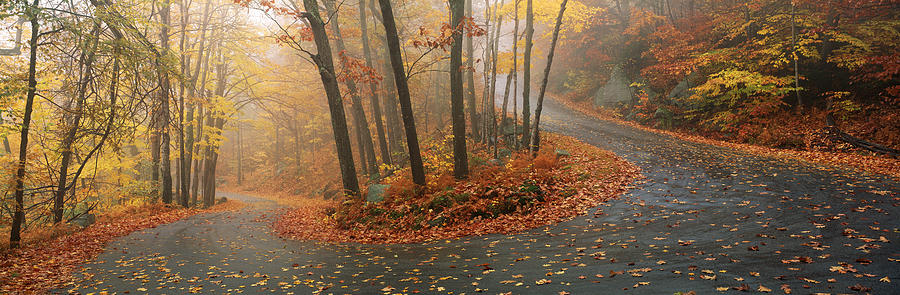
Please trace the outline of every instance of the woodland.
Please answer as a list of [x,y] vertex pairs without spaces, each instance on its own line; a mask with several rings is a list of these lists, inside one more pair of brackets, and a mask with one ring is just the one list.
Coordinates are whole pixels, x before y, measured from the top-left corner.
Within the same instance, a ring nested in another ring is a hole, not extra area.
[[[898,222],[888,215],[898,212],[900,129],[900,2],[892,0],[445,0],[0,0],[0,283],[0,293],[187,292],[407,293],[490,292],[584,293],[600,280],[627,277],[638,280],[612,284],[624,291],[651,288],[653,293],[752,291],[792,293],[792,288],[889,292],[896,277]],[[731,280],[725,270],[694,273],[699,263],[668,256],[704,257],[741,248],[730,262],[759,259],[767,266],[830,264],[823,275],[791,276],[768,281],[754,268]],[[541,237],[553,237],[545,247],[559,242],[562,270],[552,262],[531,266],[538,273],[495,276],[546,255],[513,245],[475,261],[442,252],[457,242],[492,249],[502,239],[525,239],[529,246]],[[750,215],[705,242],[723,243],[731,233],[745,235],[743,244],[708,245],[700,238],[668,236],[651,225],[697,214],[713,225]],[[394,255],[408,279],[378,277],[369,282],[348,274],[379,272],[370,265],[310,254],[331,249],[372,262]],[[260,262],[260,270],[222,270],[228,263],[192,268],[206,252],[227,252]],[[235,245],[296,249],[311,256],[297,263],[282,252],[278,268],[296,275],[279,277],[273,259],[243,252]],[[809,239],[774,251],[770,257],[740,257],[769,251],[765,242],[790,230],[792,240]],[[183,234],[188,228],[239,233],[246,229],[264,239]],[[700,213],[716,194],[726,194],[720,213]],[[765,214],[807,208],[804,222]],[[821,245],[822,236],[863,241],[862,245]],[[688,274],[693,285],[649,273],[667,267],[669,276]],[[405,254],[385,254],[394,244],[427,247]],[[676,251],[651,255],[649,250],[673,241]],[[737,225],[755,222],[763,229],[744,233]],[[868,210],[879,214],[871,220],[855,217]],[[793,234],[799,222],[816,228]],[[128,252],[148,252],[153,257],[133,257]],[[130,271],[131,263],[144,263],[140,271]],[[843,216],[844,225],[824,228]],[[481,236],[499,239],[481,246]],[[180,264],[164,262],[188,254]],[[422,274],[421,264],[437,265]],[[757,200],[771,193],[781,199]]]

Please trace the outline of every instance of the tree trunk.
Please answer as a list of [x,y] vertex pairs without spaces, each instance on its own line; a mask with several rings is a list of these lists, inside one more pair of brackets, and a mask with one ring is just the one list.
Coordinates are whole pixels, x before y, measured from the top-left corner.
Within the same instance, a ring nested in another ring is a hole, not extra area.
[[383,93],[383,102],[386,117],[389,143],[392,151],[397,152],[401,151],[402,132],[400,130],[400,117],[399,113],[395,86],[396,84],[390,63],[389,54],[386,50],[383,54],[383,62],[382,67],[384,68]]
[[521,140],[518,139],[518,130],[519,126],[518,119],[518,100],[519,95],[518,88],[518,60],[518,54],[519,26],[519,2],[522,0],[515,0],[516,2],[514,11],[515,15],[514,37],[513,44],[513,101],[513,135],[514,149],[519,150]]
[[[203,125],[204,110],[203,105],[208,95],[206,88],[206,84],[208,80],[210,58],[214,48],[219,46],[211,44],[210,48],[207,48],[202,63],[203,63],[202,74],[198,77],[200,78],[199,97],[204,99],[197,101],[197,114],[195,115],[196,127],[196,133],[195,138],[203,140],[204,131]],[[195,154],[194,169],[191,187],[191,204],[196,205],[201,197],[198,193],[199,191],[199,185],[202,179],[201,174],[205,162],[202,158],[201,148],[201,144],[195,144],[193,154]],[[207,134],[206,143],[210,140]]]
[[[397,107],[398,103],[396,99],[396,92],[394,88],[396,84],[394,76],[389,73],[393,72],[389,57],[391,53],[387,47],[387,41],[384,33],[380,35],[384,50],[380,52],[383,54],[382,65],[384,74],[382,83],[383,87],[383,97],[382,101],[384,108],[387,125],[386,127],[390,150],[394,152],[398,152],[402,150],[401,143],[403,136],[400,125],[400,112]],[[379,22],[383,22],[380,9],[375,4],[375,0],[370,0],[369,7],[375,19]]]
[[[388,165],[392,165],[392,161],[385,134],[385,128],[382,117],[382,112],[380,102],[377,93],[377,84],[374,80],[369,83],[370,93],[370,98],[373,111],[373,119],[376,124],[376,129],[379,143],[382,162]],[[368,36],[368,32],[366,12],[366,0],[359,0],[359,9],[362,47],[366,65],[369,69],[374,69]]]
[[[368,122],[365,113],[362,100],[357,87],[356,82],[351,79],[347,79],[344,83],[347,87],[350,93],[352,105],[354,120],[357,126],[358,137],[361,141],[361,153],[365,162],[361,162],[367,169],[368,174],[372,175],[377,173],[377,161],[374,150],[374,144]],[[343,41],[343,37],[340,30],[339,18],[334,5],[334,0],[325,0],[326,13],[334,16],[329,21],[332,28],[332,32],[335,42],[336,52],[350,56]]]
[[800,94],[799,77],[799,63],[797,54],[798,50],[797,45],[796,22],[795,23],[796,11],[795,4],[791,0],[791,22],[792,44],[792,56],[794,65],[795,91],[797,100],[797,104],[798,108],[803,108],[803,102]]
[[509,98],[513,76],[515,72],[512,68],[507,75],[502,106],[501,105],[502,114],[500,119],[501,129],[508,116],[508,106]]
[[412,109],[409,88],[401,53],[399,38],[391,5],[390,0],[379,0],[382,14],[388,48],[390,52],[390,57],[399,99],[409,155],[411,172],[413,177],[413,182],[423,187],[426,183],[425,174],[419,146],[415,124],[415,119]]
[[[210,139],[219,137],[223,131],[225,120],[221,111],[214,111],[211,107],[207,115],[207,125],[210,129],[211,134],[207,136],[208,144],[206,151],[206,156],[204,157],[202,197],[204,207],[209,207],[215,205],[215,197],[216,185],[215,172],[217,161],[219,147],[214,145]],[[227,70],[228,66],[225,62],[224,57],[220,55],[216,69],[216,88],[214,94],[217,98],[224,95],[227,82]]]
[[161,59],[169,50],[170,3],[165,1],[160,11],[160,17],[162,25],[159,35],[161,42],[161,51],[157,57],[157,69],[159,77],[160,89],[159,88],[160,111],[161,115],[159,125],[161,129],[160,143],[161,181],[161,192],[162,202],[170,204],[173,200],[171,167],[170,154],[170,140],[169,123],[170,117],[169,102],[170,82],[167,69],[163,65]]
[[[218,156],[218,148],[211,145],[207,149],[207,157],[205,158],[203,184],[203,201],[204,207],[210,207],[215,205],[216,185],[216,179],[215,175]],[[214,118],[213,114],[211,113],[207,121],[209,127],[213,129],[214,136],[218,137],[221,133],[224,127],[225,122],[225,118]]]
[[479,123],[480,132],[483,136],[479,139],[482,143],[486,143],[489,136],[488,126],[489,114],[489,99],[491,90],[490,77],[491,69],[493,65],[491,58],[493,45],[492,43],[493,39],[491,27],[491,23],[492,15],[491,11],[490,0],[485,0],[485,45],[482,58],[483,60],[483,67],[482,78],[483,87],[481,105],[481,116]]
[[276,122],[274,125],[274,134],[275,140],[272,146],[271,154],[272,154],[273,165],[277,166],[281,161],[282,156],[281,151],[282,146],[281,141],[280,127]]
[[159,130],[160,112],[157,100],[150,103],[152,109],[151,112],[149,125],[150,133],[149,143],[151,151],[151,180],[154,185],[152,189],[154,197],[159,197],[159,186],[158,186],[160,174],[159,175],[160,167],[160,137]]
[[91,79],[94,59],[97,46],[99,42],[100,22],[95,22],[94,26],[85,45],[82,49],[80,75],[76,93],[75,109],[72,111],[73,115],[70,122],[66,122],[65,115],[62,125],[66,133],[60,147],[61,157],[57,188],[54,193],[53,216],[54,223],[59,223],[63,221],[64,206],[66,193],[69,191],[67,187],[68,171],[72,157],[76,137],[80,124],[83,113],[83,109],[86,102],[88,85]]
[[[191,184],[191,200],[190,202],[192,206],[198,203],[200,198],[199,193],[199,184],[202,180],[201,173],[203,169],[202,165],[204,164],[203,158],[206,154],[201,154],[201,144],[195,144],[193,153],[195,154],[193,166],[194,168]],[[202,122],[204,113],[202,105],[198,105],[198,110],[195,119],[197,123],[197,133],[196,137],[202,141],[203,141],[203,126]],[[207,135],[204,141],[208,142],[209,138]]]
[[540,147],[540,142],[539,131],[542,108],[552,64],[556,47],[558,42],[559,34],[564,14],[568,0],[563,0],[559,12],[554,30],[549,54],[547,60],[541,85],[535,113],[535,118],[533,130],[533,136],[530,144],[532,152],[537,152]]
[[[490,127],[493,140],[494,152],[493,151],[494,158],[498,158],[498,148],[497,144],[498,140],[496,108],[496,91],[497,69],[497,65],[499,41],[500,30],[503,22],[503,16],[495,12],[498,18],[495,25],[496,27],[492,43],[493,44],[492,48],[491,57],[492,69],[490,83],[490,104],[491,122]],[[505,0],[502,0],[497,8],[497,10],[505,4]]]
[[304,6],[307,11],[305,16],[309,22],[310,28],[313,34],[317,49],[317,54],[310,56],[317,66],[327,96],[331,117],[332,126],[342,177],[343,187],[346,192],[352,195],[359,195],[359,185],[356,177],[351,145],[338,82],[336,78],[329,40],[322,20],[318,11],[318,6],[315,0],[303,0]]
[[[192,132],[185,129],[186,119],[186,101],[185,97],[187,85],[182,82],[179,85],[179,115],[178,134],[179,154],[176,174],[178,174],[176,187],[178,192],[176,195],[180,204],[184,207],[188,206],[189,197],[187,195],[189,185],[187,179],[190,172],[189,149],[186,142],[187,138],[186,132]],[[186,79],[190,80],[190,58],[186,53],[185,46],[187,35],[187,25],[190,16],[189,9],[190,2],[182,0],[180,4],[181,22],[181,32],[179,44],[179,50],[181,53],[181,75]]]
[[[352,116],[353,112],[351,108],[351,114],[353,122],[352,124],[349,124],[349,128],[348,132],[353,136],[355,136],[356,142],[356,149],[358,157],[358,166],[354,166],[360,169],[357,173],[364,175],[368,175],[366,168],[366,158],[365,151],[361,134],[358,130],[359,130],[359,123],[356,119],[356,116]],[[353,141],[351,138],[351,142]]]
[[7,136],[5,134],[3,137],[3,143],[6,154],[12,154],[10,144]]
[[[198,98],[197,83],[200,79],[201,67],[204,71],[203,75],[205,76],[205,64],[208,64],[208,56],[205,45],[206,41],[206,34],[209,21],[209,10],[211,2],[207,2],[204,7],[203,18],[203,23],[202,23],[196,63],[193,69],[193,73],[189,75],[188,97],[191,101],[187,103],[186,128],[185,146],[187,150],[182,169],[182,190],[189,206],[196,204],[196,185],[192,185],[192,175],[196,175],[195,170],[199,170],[199,161],[195,159],[195,155],[199,155],[199,147],[195,141],[201,138],[199,132],[195,137],[195,132],[200,130],[199,126],[202,120],[202,116],[195,116],[195,107],[200,107]],[[204,95],[203,90],[201,90],[199,96]]]
[[449,0],[451,11],[451,18],[450,23],[454,28],[453,41],[451,49],[450,72],[451,113],[454,153],[454,175],[456,179],[465,179],[468,175],[468,164],[466,142],[466,127],[464,110],[462,60],[462,46],[463,34],[465,34],[465,25],[463,24],[465,0]]
[[530,136],[530,94],[532,50],[533,44],[534,25],[533,0],[527,0],[526,13],[525,44],[523,70],[524,68],[523,79],[523,100],[522,104],[523,108],[522,112],[523,128],[522,143],[527,146]]
[[243,182],[243,146],[242,131],[240,122],[238,122],[237,125],[237,182],[238,186],[241,186]]
[[[518,20],[518,5],[521,0],[514,0],[515,9],[514,10],[515,15],[514,18],[514,32],[512,41],[513,43],[512,53],[513,65],[510,70],[510,74],[506,78],[506,86],[504,94],[504,98],[502,106],[502,113],[501,124],[506,120],[508,113],[507,109],[511,83],[513,78],[516,74],[517,64],[517,48],[519,23]],[[515,91],[513,95],[514,101],[517,97]],[[513,122],[514,126],[518,122]],[[512,112],[515,113],[516,109]]]
[[[210,143],[206,148],[204,152],[203,163],[203,170],[201,174],[201,180],[199,181],[201,185],[201,195],[200,199],[202,202],[204,209],[214,205],[214,194],[209,186],[211,182],[210,179],[211,175],[210,170],[212,166],[213,152],[213,147]],[[212,112],[208,112],[206,120],[206,127],[212,131],[211,134],[216,132],[211,130],[215,123]],[[206,136],[207,140],[213,136]]]
[[[476,140],[480,138],[478,121],[477,107],[475,94],[474,65],[474,49],[473,38],[471,34],[466,34],[465,40],[466,52],[466,100],[468,105],[469,117],[469,124],[472,130],[472,137]],[[473,18],[472,7],[472,0],[465,0],[465,14],[466,18]]]
[[24,191],[27,157],[28,138],[33,106],[37,83],[36,78],[36,73],[37,53],[39,44],[38,39],[40,32],[40,24],[38,20],[38,10],[39,0],[34,0],[31,6],[26,12],[30,18],[31,30],[30,46],[28,78],[28,86],[21,130],[19,155],[15,183],[13,218],[10,233],[10,248],[19,248],[21,239],[21,228],[25,218],[24,205]]
[[[295,120],[294,141],[295,165],[296,165],[297,173],[298,177],[302,172],[302,160],[301,162],[302,151],[300,147],[301,137],[301,133],[302,129],[299,120]],[[294,118],[299,117],[298,115]]]

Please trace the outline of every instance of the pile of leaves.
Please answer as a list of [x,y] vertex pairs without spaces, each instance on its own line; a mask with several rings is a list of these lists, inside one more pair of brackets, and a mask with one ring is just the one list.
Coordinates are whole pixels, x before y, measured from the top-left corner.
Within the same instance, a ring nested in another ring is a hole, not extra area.
[[[587,211],[602,202],[619,196],[639,174],[637,168],[608,151],[580,142],[573,138],[547,133],[543,139],[543,151],[533,158],[527,153],[512,154],[499,160],[486,161],[481,159],[491,158],[491,149],[476,150],[471,154],[472,170],[468,180],[455,181],[450,170],[430,171],[427,187],[419,187],[413,184],[408,173],[399,173],[383,182],[389,186],[383,202],[368,202],[360,197],[351,197],[324,207],[312,205],[299,207],[284,214],[272,225],[281,236],[293,239],[367,243],[408,243],[457,238],[464,236],[516,232],[568,220]],[[449,166],[442,162],[449,159],[450,148],[425,148],[426,169],[433,170]]]
[[0,293],[41,293],[51,289],[58,288],[73,280],[72,273],[78,266],[91,260],[103,252],[104,247],[111,241],[136,231],[174,222],[195,214],[228,210],[236,210],[242,207],[241,203],[231,200],[204,210],[183,208],[158,203],[135,207],[98,217],[98,222],[80,230],[38,243],[25,244],[21,248],[6,250],[0,253]]
[[[560,99],[550,96],[550,97],[571,108],[594,117],[654,133],[664,134],[688,141],[742,150],[755,154],[774,157],[795,159],[818,164],[840,167],[848,167],[861,171],[887,175],[900,179],[900,159],[863,153],[846,145],[826,139],[827,135],[818,129],[810,128],[798,136],[803,138],[802,149],[789,149],[739,142],[730,141],[723,137],[708,133],[698,134],[685,129],[666,130],[643,125],[637,122],[624,120],[616,111],[600,107],[595,107],[588,101],[577,102],[565,99]],[[767,136],[782,138],[793,136],[786,133],[798,133],[786,124],[781,124],[781,127],[774,129],[766,129]],[[804,124],[790,126],[803,126]]]

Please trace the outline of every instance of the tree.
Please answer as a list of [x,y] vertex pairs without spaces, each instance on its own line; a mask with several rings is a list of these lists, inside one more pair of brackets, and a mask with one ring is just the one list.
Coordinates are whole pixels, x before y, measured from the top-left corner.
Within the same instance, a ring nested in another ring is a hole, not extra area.
[[[506,121],[508,113],[508,102],[510,91],[510,87],[513,81],[517,79],[518,49],[519,25],[518,11],[519,4],[521,0],[514,0],[514,28],[512,40],[513,47],[512,50],[512,66],[509,73],[506,78],[506,83],[502,107],[501,123]],[[517,101],[517,90],[513,90],[513,102],[514,106],[513,109],[514,116],[518,113],[515,106]],[[513,119],[513,137],[516,137],[518,124],[517,119]],[[518,139],[513,141],[518,142]]]
[[791,0],[791,20],[790,18],[791,26],[792,43],[791,46],[792,47],[791,54],[793,63],[794,71],[794,85],[797,102],[797,106],[801,108],[803,107],[803,101],[800,94],[801,89],[799,85],[799,69],[797,47],[797,32],[795,17],[796,19],[796,6],[793,0]]
[[418,138],[416,133],[415,120],[411,103],[408,82],[401,54],[401,50],[399,39],[392,8],[389,0],[379,0],[382,13],[383,23],[385,30],[388,48],[390,53],[390,59],[397,88],[399,102],[401,107],[401,112],[406,136],[408,151],[410,159],[410,166],[413,178],[413,182],[421,186],[426,184],[425,174],[419,146]]
[[[376,124],[376,129],[379,143],[382,162],[388,165],[392,164],[390,152],[390,148],[387,143],[385,132],[385,127],[383,122],[381,105],[377,93],[377,82],[373,80],[368,82],[370,90],[370,97],[373,114],[373,119]],[[359,0],[359,16],[361,35],[361,40],[366,67],[370,69],[374,69],[371,51],[368,36],[368,23],[366,9],[366,0]]]
[[468,162],[466,144],[466,132],[464,108],[462,65],[462,43],[464,31],[464,12],[465,0],[449,0],[451,12],[450,20],[450,24],[453,28],[453,40],[451,49],[450,70],[451,110],[452,131],[453,135],[454,169],[454,176],[458,179],[465,179],[468,175]]
[[[401,127],[400,111],[398,109],[398,103],[396,93],[396,83],[394,80],[394,75],[388,74],[384,74],[382,84],[382,92],[383,94],[382,103],[384,107],[384,113],[386,120],[386,130],[388,141],[392,151],[398,153],[402,150],[401,143],[403,136],[402,132],[400,131]],[[387,42],[385,34],[378,34],[385,50],[380,51],[382,61],[383,73],[390,73],[393,71],[389,57],[390,55],[390,49],[386,46]],[[379,22],[383,23],[384,19],[379,9],[375,4],[375,0],[369,0],[369,7],[374,18]]]
[[[378,172],[372,137],[368,122],[354,77],[344,77],[342,79],[349,90],[352,104],[353,115],[357,132],[357,137],[361,147],[360,154],[362,159],[361,164],[366,166],[368,174],[374,174]],[[326,12],[333,17],[329,20],[334,38],[336,50],[344,62],[345,72],[354,70],[352,69],[347,69],[352,63],[348,61],[352,58],[344,45],[343,36],[340,29],[339,18],[337,11],[334,4],[334,0],[325,0],[325,6]]]
[[[206,127],[211,133],[207,138],[207,145],[206,154],[204,158],[203,173],[203,185],[202,198],[204,207],[212,207],[215,203],[216,180],[215,175],[216,167],[219,153],[218,152],[219,145],[215,143],[223,130],[225,122],[225,116],[220,106],[214,105],[222,101],[212,101],[207,112],[207,122]],[[226,61],[221,46],[218,53],[218,59],[216,67],[216,86],[213,99],[219,100],[224,97],[227,85],[228,71],[228,65]]]
[[556,22],[551,43],[550,52],[549,52],[541,85],[535,113],[535,117],[533,134],[530,145],[532,152],[537,152],[540,147],[540,142],[539,131],[542,107],[550,73],[555,51],[559,37],[559,34],[564,14],[568,0],[563,0],[560,9]]
[[317,48],[317,53],[309,55],[316,65],[325,90],[330,110],[332,126],[341,171],[344,190],[351,195],[357,195],[359,191],[359,185],[356,177],[350,138],[344,112],[342,99],[335,71],[329,40],[315,0],[302,0],[306,11],[303,15],[308,22],[311,31]]
[[[475,140],[479,139],[480,137],[478,125],[479,120],[478,119],[477,107],[475,94],[474,63],[475,56],[474,55],[473,34],[470,33],[466,35],[466,70],[466,100],[469,107],[469,123],[472,130],[472,135]],[[472,9],[472,0],[465,0],[465,16],[468,21],[472,21],[473,16]]]
[[14,199],[14,211],[10,235],[10,248],[16,248],[20,246],[21,236],[21,231],[25,216],[24,207],[24,186],[26,171],[29,131],[37,85],[36,75],[37,55],[39,45],[38,40],[40,35],[39,8],[39,0],[34,0],[31,5],[26,7],[25,14],[29,20],[31,25],[31,37],[29,43],[29,51],[28,82],[25,108],[20,133],[20,143],[18,163],[16,171]]
[[505,0],[503,0],[497,8],[495,13],[498,19],[495,26],[496,26],[494,36],[491,43],[491,61],[492,67],[490,83],[490,102],[491,124],[490,126],[492,133],[494,149],[494,157],[498,158],[498,136],[496,112],[496,103],[495,99],[496,93],[497,68],[500,30],[503,23],[503,15],[499,14],[499,9],[505,4]]
[[532,0],[527,0],[526,10],[525,45],[524,53],[523,74],[523,83],[524,87],[523,92],[523,109],[522,113],[523,127],[522,143],[527,146],[530,139],[530,113],[531,71],[532,53],[534,29],[534,13]]
[[160,16],[161,26],[159,36],[160,36],[161,48],[156,57],[157,74],[159,78],[159,88],[158,92],[159,98],[159,113],[156,124],[160,131],[161,135],[159,144],[160,152],[161,172],[161,197],[163,202],[168,204],[173,201],[171,166],[170,155],[170,141],[169,122],[170,118],[169,101],[170,90],[171,88],[167,67],[162,59],[169,51],[170,4],[165,0],[160,12]]
[[[192,69],[190,65],[191,60],[187,52],[182,51],[186,83],[182,83],[182,87],[186,87],[187,97],[190,101],[186,103],[186,113],[182,121],[183,128],[182,131],[184,139],[181,147],[186,150],[181,158],[181,177],[180,182],[182,198],[181,202],[183,206],[190,206],[195,203],[191,199],[196,200],[195,195],[193,199],[190,191],[192,175],[192,163],[194,160],[194,155],[199,153],[195,148],[195,139],[194,132],[200,129],[195,127],[194,120],[198,120],[197,125],[199,125],[199,120],[195,119],[195,102],[197,94],[197,84],[205,54],[206,47],[207,27],[210,19],[209,10],[211,2],[207,2],[204,6],[203,12],[201,16],[203,19],[200,32],[200,41],[197,49],[196,62]],[[188,5],[183,3],[184,13],[184,23],[187,23]],[[183,39],[187,29],[183,26]],[[199,166],[193,169],[199,170]]]
[[519,4],[522,0],[516,0],[514,12],[515,14],[515,18],[513,48],[513,68],[512,72],[513,86],[513,118],[512,122],[513,126],[513,133],[512,137],[514,142],[514,148],[518,151],[521,141],[517,138],[518,134],[518,98],[519,94],[518,71],[518,52],[519,30],[520,19],[519,18]]
[[60,150],[62,154],[60,161],[60,170],[58,176],[58,183],[54,198],[53,214],[55,223],[59,223],[63,221],[64,206],[66,193],[69,191],[67,185],[69,165],[72,159],[73,151],[73,147],[84,110],[83,109],[86,102],[88,85],[91,79],[96,50],[99,42],[100,26],[100,22],[94,22],[93,28],[86,41],[82,49],[80,60],[79,81],[77,85],[75,107],[72,111],[72,119],[68,116],[64,116],[64,122],[60,126],[65,126],[66,132],[65,136],[60,146]]
[[[483,62],[482,80],[483,90],[481,104],[481,117],[479,121],[479,128],[482,135],[479,139],[482,143],[486,143],[490,135],[488,122],[492,119],[489,113],[493,113],[490,106],[492,94],[490,78],[491,69],[493,66],[492,57],[493,47],[493,37],[491,32],[491,27],[492,13],[490,0],[485,0],[485,12],[484,19],[485,27],[488,31],[485,35],[485,45],[482,56]],[[496,0],[493,3],[496,5]]]

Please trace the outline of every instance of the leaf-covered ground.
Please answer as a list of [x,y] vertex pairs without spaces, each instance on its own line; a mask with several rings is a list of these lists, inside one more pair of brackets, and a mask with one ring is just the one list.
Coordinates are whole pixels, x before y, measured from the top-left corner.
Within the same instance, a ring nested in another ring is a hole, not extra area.
[[98,222],[78,231],[49,240],[0,253],[0,293],[41,293],[59,287],[73,280],[72,274],[80,265],[91,260],[101,253],[109,242],[136,231],[174,222],[198,213],[237,209],[241,207],[240,202],[229,201],[205,210],[178,208],[161,204],[155,204],[132,208],[115,216],[101,216]]
[[[351,200],[338,202],[323,207],[317,203],[286,212],[274,225],[277,232],[285,238],[334,242],[380,243],[409,243],[495,233],[511,233],[568,220],[577,215],[582,215],[602,202],[619,196],[638,174],[637,169],[609,152],[565,136],[544,134],[544,152],[532,161],[526,154],[515,156],[508,163],[494,164],[489,163],[475,167],[468,181],[454,181],[450,175],[436,176],[420,194],[406,190],[414,185],[404,176],[388,181],[392,186],[385,201],[377,204]],[[556,155],[556,151],[565,152],[569,155]]]

